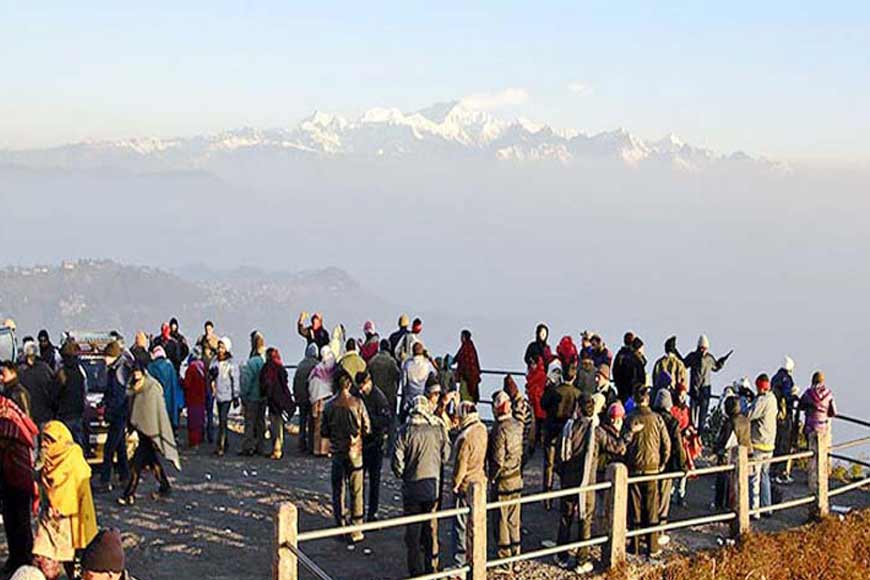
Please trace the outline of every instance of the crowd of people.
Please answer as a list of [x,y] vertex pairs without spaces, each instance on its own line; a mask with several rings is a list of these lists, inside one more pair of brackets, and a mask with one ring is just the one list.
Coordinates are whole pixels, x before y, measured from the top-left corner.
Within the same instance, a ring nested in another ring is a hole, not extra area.
[[[456,354],[432,357],[423,339],[423,320],[400,316],[396,330],[382,339],[372,321],[365,322],[360,338],[349,337],[343,324],[327,331],[321,313],[300,314],[296,327],[306,346],[291,377],[278,349],[269,346],[260,331],[251,332],[248,359],[236,363],[231,338],[217,335],[210,320],[191,348],[172,318],[153,339],[140,330],[129,348],[118,334],[102,350],[107,376],[101,411],[108,428],[96,493],[107,493],[121,485],[120,505],[132,506],[142,474],[150,470],[157,482],[156,498],[172,493],[164,461],[181,469],[176,441],[185,415],[187,444],[194,449],[207,442],[219,458],[230,451],[229,420],[231,409],[240,409],[244,427],[237,454],[283,459],[286,424],[298,412],[298,452],[331,458],[332,512],[338,527],[378,520],[383,459],[402,484],[403,511],[410,516],[467,505],[469,487],[482,483],[493,500],[515,500],[524,493],[524,470],[540,448],[543,465],[543,491],[553,490],[557,476],[562,489],[590,485],[602,480],[609,463],[623,462],[632,476],[690,471],[702,452],[702,440],[712,441],[714,457],[723,464],[734,446],[745,445],[756,460],[789,453],[798,448],[802,410],[805,433],[829,433],[828,421],[837,412],[821,371],[813,374],[811,386],[801,395],[794,379],[794,363],[788,356],[772,378],[759,374],[754,389],[747,378],[727,387],[719,403],[721,422],[709,422],[712,374],[723,369],[731,354],[713,356],[707,336],[700,336],[695,351],[681,356],[675,336],[666,339],[662,356],[649,366],[643,340],[629,331],[615,356],[595,331],[561,338],[551,350],[547,325],[539,325],[525,353],[525,393],[509,373],[491,399],[491,427],[481,419],[481,365],[470,330],[462,330]],[[20,360],[2,362],[3,396],[0,400],[3,513],[10,553],[7,571],[35,563],[49,579],[47,562],[61,565],[72,579],[87,547],[98,536],[86,454],[90,447],[84,419],[86,380],[73,339],[55,347],[43,330],[36,341],[25,338]],[[686,502],[686,477],[630,485],[628,523],[635,528],[667,523],[671,504]],[[437,519],[405,527],[407,566],[413,576],[442,570]],[[597,515],[595,492],[561,497],[556,544],[591,538]],[[495,540],[500,559],[520,554],[521,509],[517,503],[496,510]],[[770,465],[760,463],[751,474],[753,508],[772,505]],[[451,567],[466,563],[466,514],[451,518]],[[653,533],[632,538],[629,550],[655,558],[670,538]],[[593,570],[588,549],[556,555],[558,565],[584,573]],[[728,509],[734,500],[727,476],[718,478],[712,508]],[[791,462],[776,463],[775,482],[791,484]],[[133,432],[139,444],[128,459],[128,442]],[[358,543],[364,536],[356,530],[347,540]],[[38,514],[34,542],[30,514]]]

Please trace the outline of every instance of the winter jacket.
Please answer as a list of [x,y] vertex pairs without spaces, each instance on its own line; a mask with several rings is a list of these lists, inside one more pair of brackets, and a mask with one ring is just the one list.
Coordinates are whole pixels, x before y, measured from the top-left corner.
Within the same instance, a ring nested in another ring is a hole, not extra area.
[[597,391],[597,383],[596,378],[597,374],[597,370],[593,365],[587,368],[581,366],[574,383],[583,394],[592,395]]
[[498,418],[490,433],[486,457],[489,477],[497,492],[508,493],[516,493],[522,491],[523,483],[521,470],[524,446],[523,425],[509,414]]
[[794,413],[798,400],[794,380],[791,373],[782,368],[777,371],[771,380],[771,388],[777,400],[777,420],[782,425],[790,425],[794,417]]
[[148,366],[147,370],[149,374],[161,384],[166,408],[168,415],[174,429],[178,424],[180,411],[184,406],[184,396],[180,385],[176,368],[171,361],[166,358],[161,357],[152,361]]
[[737,414],[737,415],[726,419],[721,426],[714,445],[714,451],[721,461],[727,459],[726,454],[731,447],[736,445],[748,447],[750,456],[752,455],[751,431],[751,425],[749,420],[745,415]]
[[355,351],[347,351],[338,361],[338,363],[350,376],[355,383],[357,374],[358,373],[366,371],[367,367],[365,360],[361,357],[359,353]]
[[518,392],[516,398],[511,398],[511,402],[512,416],[522,425],[523,442],[531,442],[535,419],[530,404],[522,394]]
[[[258,381],[260,390],[263,396],[263,400],[267,402],[269,412],[276,415],[282,413],[286,414],[288,421],[296,411],[296,405],[289,387],[287,369],[282,366],[270,361],[264,365],[259,374]],[[274,368],[274,372],[269,371]]]
[[549,363],[553,357],[550,347],[546,342],[536,340],[528,344],[524,357],[524,360],[527,367],[531,368],[540,362],[545,368]]
[[330,337],[329,333],[325,328],[321,327],[315,330],[312,326],[305,326],[302,322],[297,322],[297,331],[299,335],[306,339],[306,344],[309,345],[313,343],[317,344],[318,352],[319,352],[321,348],[330,344]]
[[20,382],[17,378],[11,383],[3,386],[3,396],[4,396],[14,402],[23,413],[23,414],[31,418],[31,412],[30,397],[29,393],[25,387]]
[[557,437],[565,423],[573,414],[575,405],[581,393],[575,386],[569,383],[564,383],[556,387],[551,385],[547,387],[542,398],[542,406],[546,412],[546,419],[545,426],[551,437]]
[[414,344],[420,341],[420,336],[413,332],[408,332],[403,335],[394,349],[393,353],[396,359],[401,363],[407,360],[413,356],[413,350]]
[[128,405],[126,391],[126,384],[129,377],[129,367],[128,362],[124,357],[120,357],[107,368],[107,387],[103,399],[103,403],[105,410],[105,418],[108,423],[114,424],[120,422],[126,423],[128,412]]
[[153,353],[153,349],[158,346],[163,348],[167,358],[178,372],[181,364],[189,353],[189,349],[186,344],[182,344],[177,340],[171,336],[167,339],[162,336],[159,336],[152,341],[150,349]]
[[611,366],[613,357],[612,353],[609,349],[602,345],[601,350],[596,350],[590,346],[584,349],[582,354],[585,353],[591,358],[595,367],[597,368],[604,364]]
[[[560,461],[558,468],[563,489],[584,485],[584,479],[588,485],[595,483],[599,454],[615,456],[622,455],[626,450],[626,442],[623,438],[615,436],[589,418],[584,417],[574,420],[569,436],[570,440],[566,442],[569,456],[567,461]],[[590,429],[594,430],[591,440],[592,445],[587,448],[586,444]],[[584,474],[587,464],[590,469],[590,473]],[[591,457],[586,456],[591,453]]]
[[32,366],[25,364],[19,371],[19,378],[21,383],[28,391],[30,396],[31,414],[34,423],[40,425],[55,418],[58,389],[54,374],[49,366],[41,360],[37,359]]
[[359,350],[360,355],[367,364],[379,351],[379,345],[380,339],[379,335],[375,334],[366,338],[366,339],[360,347]]
[[685,364],[673,353],[667,353],[656,361],[653,371],[653,380],[664,372],[671,376],[673,386],[681,384],[689,385],[688,380],[688,372]]
[[634,434],[627,448],[625,456],[627,466],[631,474],[648,474],[661,472],[667,465],[671,454],[671,442],[663,418],[647,405],[638,405],[627,418],[625,424],[626,433],[632,433],[636,424],[643,424],[643,429]]
[[670,411],[658,411],[664,422],[668,436],[670,440],[671,452],[670,458],[666,466],[665,471],[685,471],[688,465],[688,459],[682,437],[680,424],[677,418],[672,415]]
[[805,433],[808,435],[812,433],[825,433],[829,428],[829,419],[837,415],[836,408],[831,390],[827,388],[824,384],[809,387],[803,394],[800,401],[800,409],[804,411],[806,415],[805,426]]
[[363,401],[346,391],[341,391],[326,402],[321,423],[321,436],[330,440],[330,453],[334,456],[345,456],[355,459],[362,457],[363,443],[363,438],[371,433],[371,423]]
[[390,349],[391,354],[395,352],[399,344],[406,334],[410,333],[410,330],[407,328],[400,328],[390,334],[388,338]]
[[63,363],[57,375],[58,389],[57,414],[58,419],[64,422],[75,421],[82,419],[85,410],[86,388],[86,377],[84,371],[81,367],[78,357],[64,357]]
[[487,479],[485,467],[488,443],[488,437],[486,428],[477,413],[471,413],[462,419],[459,433],[454,444],[453,453],[453,479],[452,488],[455,493],[465,494],[472,483],[477,482],[485,483]]
[[623,346],[617,353],[614,359],[612,369],[613,379],[619,394],[620,399],[624,402],[631,396],[634,385],[633,380],[634,371],[632,359],[635,354],[634,349],[629,346]]
[[370,433],[363,438],[363,446],[367,449],[382,448],[384,441],[389,431],[392,419],[392,413],[385,395],[377,386],[372,385],[371,389],[367,394],[360,392],[359,395],[365,406],[371,425]]
[[263,398],[260,382],[260,373],[265,363],[265,356],[262,354],[258,354],[249,358],[247,362],[240,368],[240,398],[246,402],[260,402]]
[[546,418],[546,412],[542,405],[542,399],[547,383],[546,371],[543,363],[537,363],[534,367],[530,367],[526,380],[526,390],[528,398],[533,410],[535,419],[543,422]]
[[397,411],[398,387],[401,375],[399,367],[394,358],[387,352],[380,352],[368,362],[368,369],[374,385],[381,389],[388,400],[393,416]]
[[412,410],[407,421],[399,430],[391,462],[391,468],[395,476],[403,481],[403,500],[408,503],[425,502],[435,502],[441,495],[441,475],[450,455],[450,442],[441,423],[431,414]]
[[240,388],[240,380],[238,367],[231,357],[221,361],[216,358],[211,361],[210,378],[214,382],[215,394],[215,398],[218,403],[229,402],[239,398]]
[[301,405],[309,402],[308,380],[311,372],[318,363],[317,359],[313,357],[304,357],[298,364],[294,374],[293,383],[293,391],[296,402]]
[[708,351],[702,354],[699,350],[695,350],[685,357],[684,361],[685,365],[690,371],[690,392],[695,393],[699,388],[711,385],[711,373],[719,371],[724,365],[720,364],[714,356]]
[[423,355],[417,355],[405,361],[403,365],[402,380],[402,406],[404,410],[410,406],[411,402],[416,396],[424,394],[425,385],[430,375],[436,375],[435,369],[431,362]]
[[774,452],[777,424],[777,403],[773,392],[768,391],[757,395],[747,415],[751,425],[751,441],[753,449],[762,452]]

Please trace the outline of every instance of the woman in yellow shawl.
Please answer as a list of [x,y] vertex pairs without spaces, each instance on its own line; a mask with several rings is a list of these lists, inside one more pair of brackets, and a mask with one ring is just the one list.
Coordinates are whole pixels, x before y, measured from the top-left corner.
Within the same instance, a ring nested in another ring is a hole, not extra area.
[[70,578],[77,550],[83,550],[97,533],[96,517],[90,484],[91,470],[85,459],[81,448],[75,444],[67,427],[59,421],[49,421],[43,428],[41,442],[43,465],[41,473],[42,503],[33,553],[37,556],[63,563]]

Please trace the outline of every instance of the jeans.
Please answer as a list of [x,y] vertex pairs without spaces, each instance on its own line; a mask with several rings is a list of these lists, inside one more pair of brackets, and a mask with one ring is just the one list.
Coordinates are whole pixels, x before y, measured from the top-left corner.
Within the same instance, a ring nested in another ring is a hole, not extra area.
[[333,513],[337,526],[346,526],[346,489],[349,483],[351,498],[351,509],[350,520],[353,525],[362,524],[364,513],[363,480],[363,472],[362,459],[358,457],[352,457],[346,454],[333,455],[331,473]]
[[225,453],[228,448],[228,416],[231,404],[230,400],[225,402],[217,402],[218,410],[218,423],[217,444],[216,451]]
[[[429,522],[419,522],[405,526],[405,534],[406,556],[409,575],[413,577],[434,573],[438,569],[437,539],[437,533],[438,525],[436,519]],[[434,512],[436,507],[435,502],[406,501],[403,506],[403,515],[415,515]]]
[[114,460],[114,456],[117,454],[118,465],[117,470],[119,479],[123,481],[129,478],[129,472],[126,443],[126,424],[122,421],[118,421],[110,423],[106,442],[104,446],[102,471],[101,476],[101,483],[110,485]]
[[363,463],[364,473],[368,478],[369,483],[368,496],[368,508],[367,513],[369,521],[373,520],[376,516],[379,508],[379,503],[382,469],[384,454],[382,444],[375,444],[363,449]]
[[[452,532],[453,548],[453,556],[454,564],[458,567],[466,566],[466,552],[467,538],[466,534],[467,524],[467,515],[459,514],[454,517]],[[455,504],[456,508],[469,507],[465,494],[454,494]]]
[[[751,509],[757,509],[760,507],[767,507],[771,505],[770,463],[767,462],[753,467],[750,474],[749,482],[752,495]],[[753,461],[769,459],[773,457],[773,452],[763,452],[755,451],[753,454]]]
[[698,431],[699,435],[703,434],[705,430],[705,425],[709,411],[709,407],[711,395],[711,385],[705,385],[698,388],[697,396],[693,399],[692,412],[692,421]]

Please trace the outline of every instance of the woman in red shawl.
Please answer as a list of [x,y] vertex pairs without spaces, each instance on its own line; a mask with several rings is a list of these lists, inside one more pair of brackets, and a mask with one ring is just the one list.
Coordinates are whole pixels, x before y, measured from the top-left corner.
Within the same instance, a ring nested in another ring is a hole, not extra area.
[[462,330],[460,339],[461,341],[461,346],[456,356],[458,374],[460,379],[460,396],[462,401],[470,401],[478,404],[480,398],[479,387],[481,380],[481,370],[478,355],[469,330]]
[[572,363],[579,363],[579,359],[578,350],[572,338],[566,335],[562,337],[562,338],[557,346],[556,352],[563,369],[567,369]]
[[273,445],[272,460],[280,460],[283,456],[285,421],[285,415],[288,422],[295,412],[296,406],[289,388],[288,375],[283,363],[280,352],[277,348],[268,348],[266,354],[266,362],[260,373],[260,383],[261,391],[268,405],[270,428]]
[[0,395],[0,479],[0,497],[2,497],[2,515],[8,545],[9,557],[4,572],[14,572],[19,566],[30,564],[32,559],[33,539],[31,524],[31,516],[34,498],[33,456],[34,442],[38,429],[31,419],[23,413],[15,403]]
[[205,363],[196,354],[188,366],[183,379],[183,386],[187,410],[188,445],[192,448],[197,448],[203,440],[206,412],[206,397],[207,381]]

